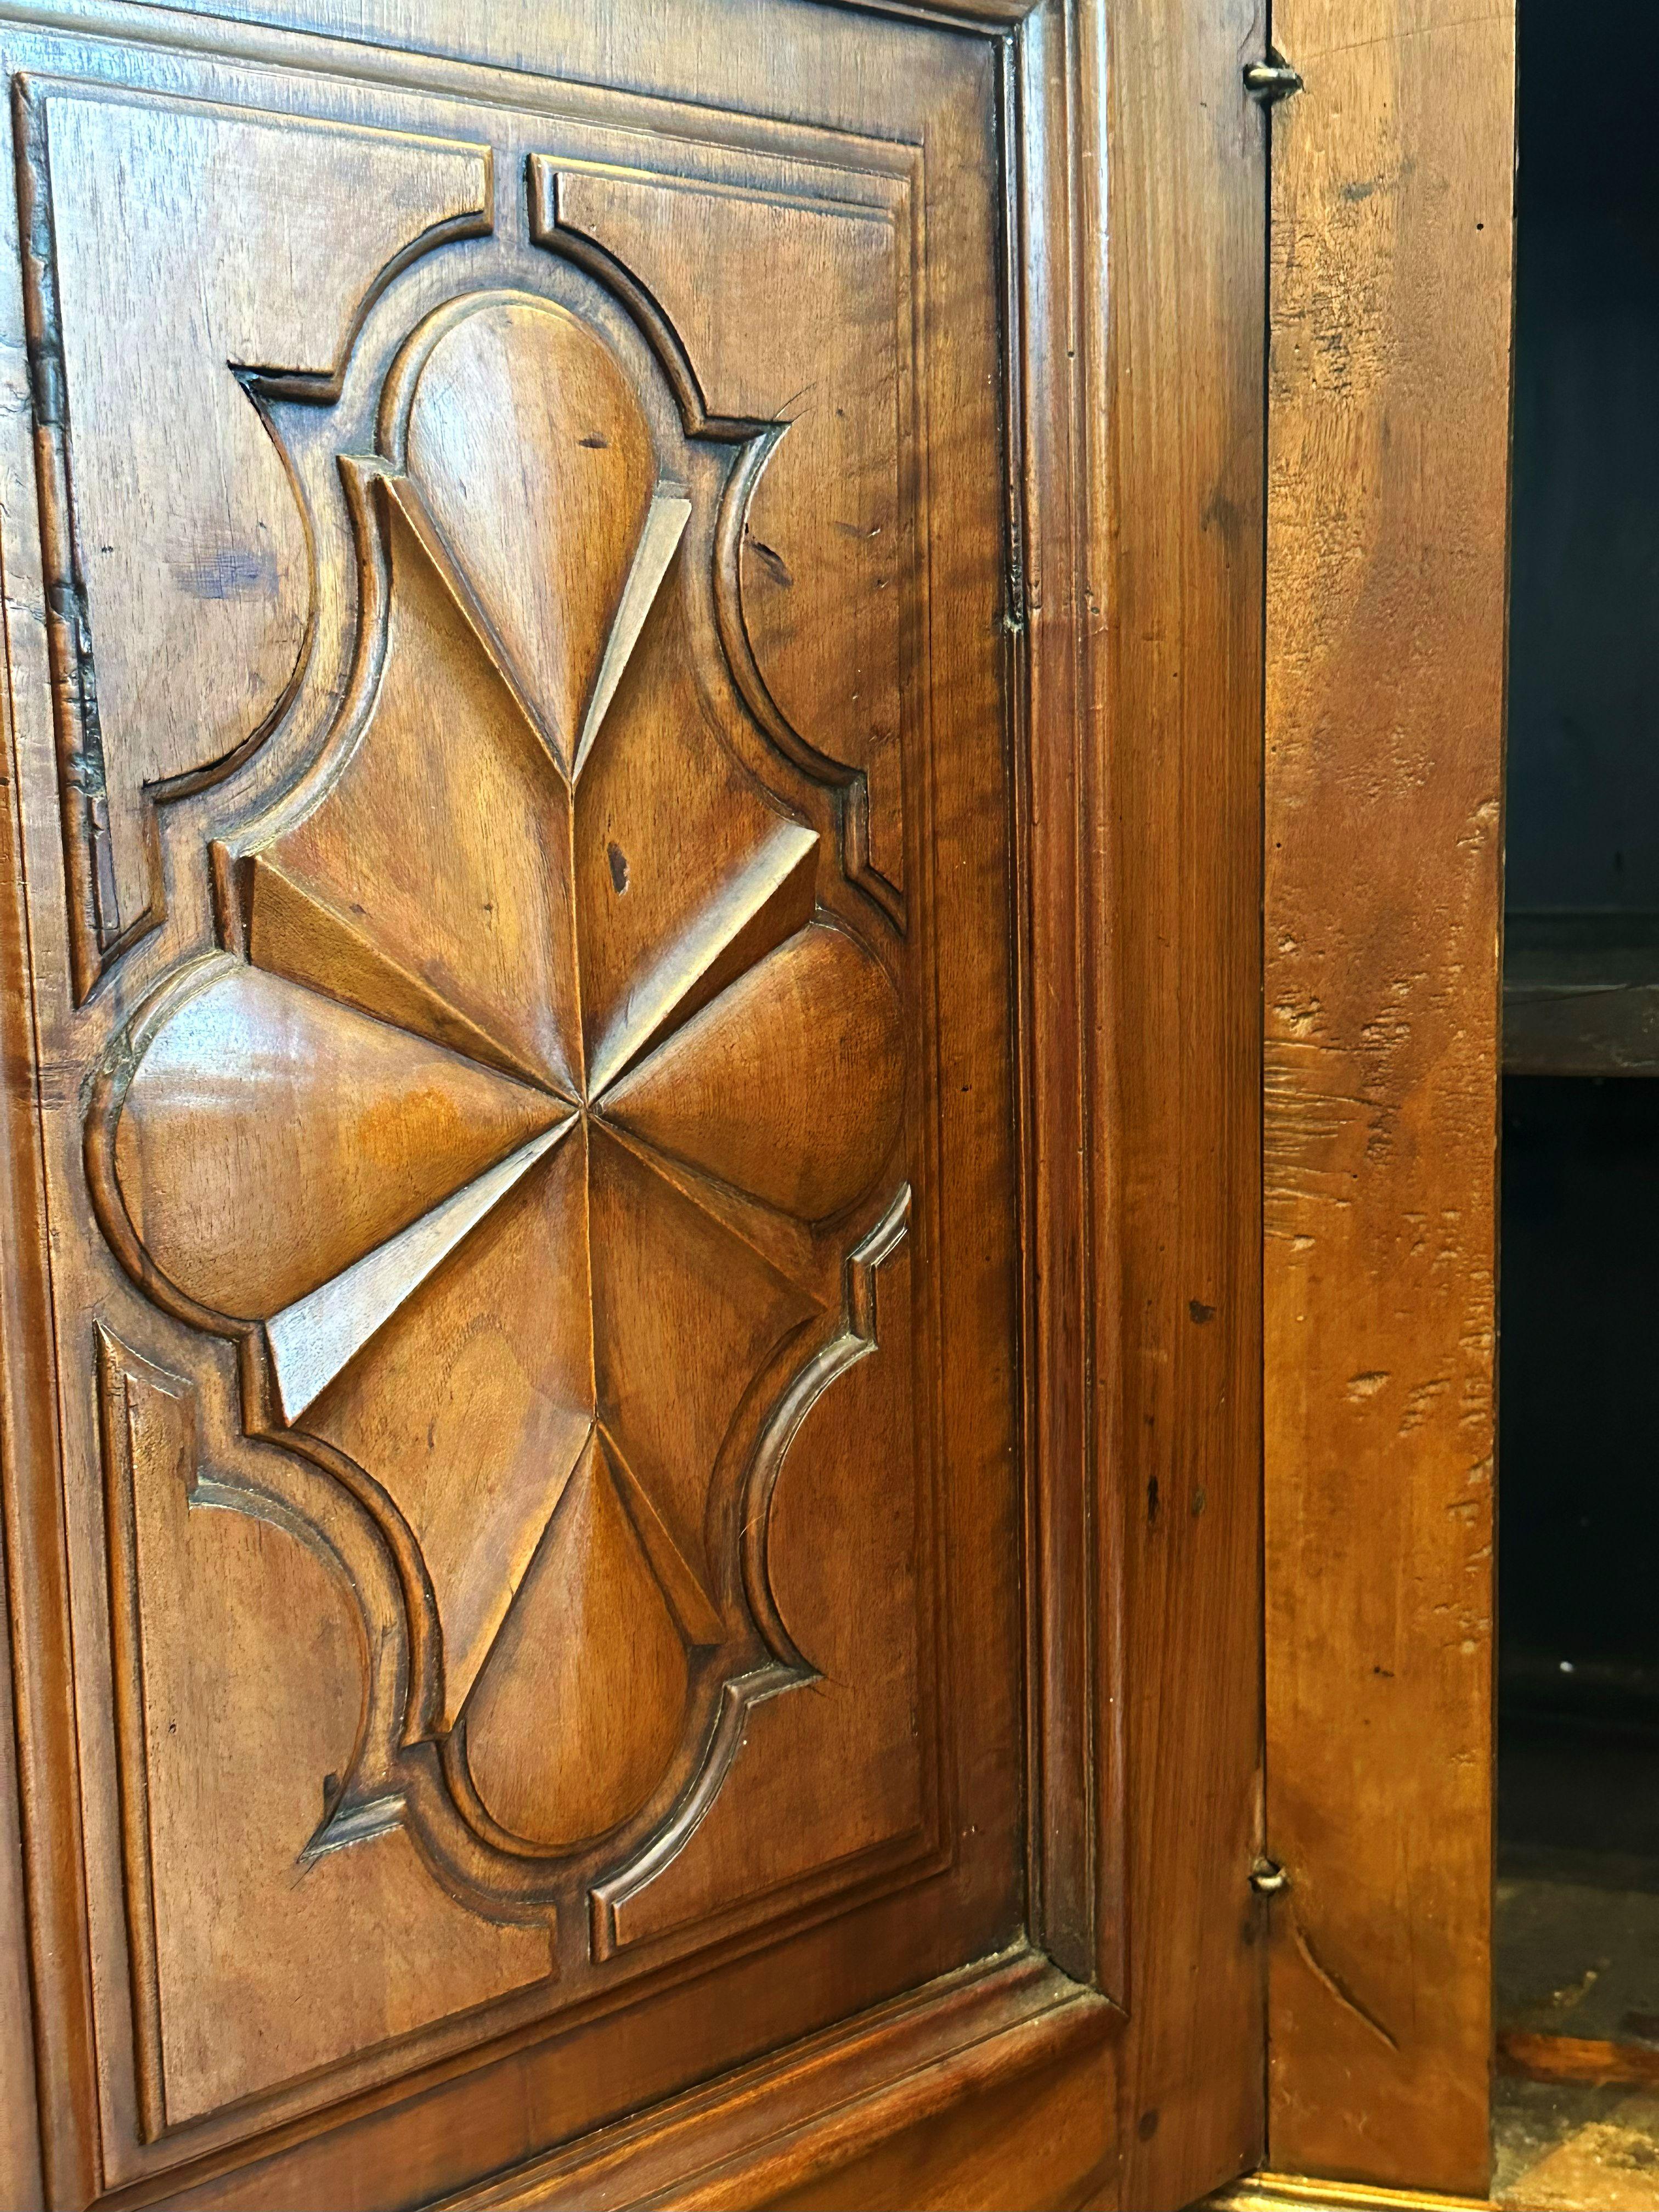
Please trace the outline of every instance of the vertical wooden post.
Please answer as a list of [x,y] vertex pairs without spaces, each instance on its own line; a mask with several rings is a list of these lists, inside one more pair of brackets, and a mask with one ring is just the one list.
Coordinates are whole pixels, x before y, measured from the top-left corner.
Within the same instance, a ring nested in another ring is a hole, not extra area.
[[1261,1817],[1261,698],[1266,131],[1240,77],[1256,37],[1256,0],[1115,0],[1107,15],[1107,375],[1096,450],[1110,531],[1096,594],[1103,626],[1091,781],[1099,798],[1092,843],[1095,1152],[1101,1193],[1093,1373],[1115,1518],[1105,1541],[1122,1563],[1121,1664],[1106,1687],[1123,1753],[1121,1797],[1127,1921],[1121,2202],[1127,2206],[1180,2205],[1261,2155],[1265,1983],[1260,1912],[1248,1884]]
[[1306,82],[1273,120],[1267,644],[1266,1215],[1267,1839],[1291,1883],[1273,1910],[1268,2155],[1277,2169],[1484,2194],[1488,2161],[1492,1799],[1493,1291],[1513,154],[1513,4],[1472,12],[1430,0],[1277,0],[1273,39]]

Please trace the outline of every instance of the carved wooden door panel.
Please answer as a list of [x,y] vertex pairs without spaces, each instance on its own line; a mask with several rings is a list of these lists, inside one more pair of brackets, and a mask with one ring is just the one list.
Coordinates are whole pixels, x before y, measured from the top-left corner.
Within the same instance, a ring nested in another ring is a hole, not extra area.
[[[0,234],[0,476],[8,649],[6,1484],[21,1823],[43,2199],[246,2205],[476,2203],[483,2177],[540,2159],[520,2202],[631,2203],[720,2166],[710,2202],[770,2202],[808,2169],[761,2152],[864,2099],[836,2159],[994,2084],[975,2125],[1007,2155],[981,2198],[1080,2202],[1112,2154],[1111,1984],[1124,1959],[1097,1697],[1097,1599],[1078,1285],[1082,940],[1062,752],[1080,650],[1068,621],[1062,408],[1085,402],[1060,365],[1040,432],[1024,413],[1041,345],[1063,365],[1066,243],[1018,279],[1046,184],[1014,173],[1012,133],[1081,67],[1055,6],[1024,38],[782,0],[689,0],[682,16],[627,1],[544,9],[520,50],[445,7],[415,37],[393,8],[72,12],[1,26],[15,161]],[[1024,750],[1049,716],[1046,797]]]

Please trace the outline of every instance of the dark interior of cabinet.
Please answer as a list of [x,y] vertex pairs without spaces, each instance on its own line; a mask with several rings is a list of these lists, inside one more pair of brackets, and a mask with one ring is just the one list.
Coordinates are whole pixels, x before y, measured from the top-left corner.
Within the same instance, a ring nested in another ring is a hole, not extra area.
[[[1659,13],[1648,0],[1521,0],[1500,1297],[1497,2192],[1511,2203],[1659,2202],[1659,144],[1650,104],[1659,74]],[[1625,2165],[1655,2188],[1651,2200],[1618,2194]]]

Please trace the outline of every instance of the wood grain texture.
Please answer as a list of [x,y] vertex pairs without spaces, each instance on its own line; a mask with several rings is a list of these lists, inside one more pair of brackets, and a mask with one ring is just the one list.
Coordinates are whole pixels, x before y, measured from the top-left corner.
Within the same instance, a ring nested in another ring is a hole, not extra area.
[[[349,680],[307,775],[213,854],[225,958],[185,962],[118,1036],[88,1125],[102,1225],[137,1281],[176,1319],[244,1341],[257,1404],[261,1350],[282,1424],[364,1458],[319,1461],[362,1502],[416,1583],[410,1720],[356,1754],[327,1820],[331,1847],[392,1814],[368,1773],[434,1742],[442,1789],[425,1814],[418,1787],[397,1801],[430,1854],[489,1903],[579,1911],[583,1880],[633,1884],[712,1809],[749,1705],[805,1686],[814,1671],[768,1591],[766,1442],[793,1370],[835,1336],[841,1272],[906,1188],[905,1103],[922,1097],[901,1001],[917,988],[902,945],[836,912],[836,854],[738,745],[738,699],[715,650],[720,531],[735,458],[677,433],[647,349],[668,340],[652,325],[623,347],[561,301],[500,285],[458,295],[414,323],[380,385],[374,459],[339,455],[362,599]],[[473,1456],[434,1462],[438,1406],[419,1438],[384,1418],[342,1426],[312,1405],[336,1378],[358,1400],[407,1386],[407,1346],[384,1332],[430,1340],[448,1281],[530,1218],[550,1240],[471,1315],[477,1355],[442,1328],[447,1390],[469,1389],[471,1428],[493,1442],[476,1536],[463,1563],[423,1547],[460,1514]],[[566,1418],[543,1481],[523,1481],[526,1395]],[[553,1358],[517,1353],[541,1281],[553,1288]],[[641,814],[702,831],[691,878],[664,836],[635,838]],[[910,1423],[870,1443],[871,1477],[913,1467]],[[507,1204],[522,1178],[573,1201],[529,1214]],[[893,363],[878,348],[866,371],[893,396]],[[601,915],[598,993],[586,936]],[[587,789],[614,749],[628,769]],[[839,482],[818,450],[819,489]]]
[[[262,741],[153,811],[167,905],[79,999],[68,951],[89,886],[63,871],[43,547],[23,413],[0,418],[20,823],[16,1034],[6,1031],[20,1229],[6,1259],[8,1516],[50,2202],[391,2208],[567,2187],[568,2201],[1023,2205],[1176,2204],[1250,2160],[1260,2136],[1260,1949],[1245,1877],[1255,1838],[1255,945],[1259,590],[1261,129],[1237,83],[1246,17],[1066,0],[1023,9],[848,10],[782,0],[677,0],[677,9],[253,0],[180,15],[92,0],[83,18],[8,26],[5,65],[144,101],[158,204],[171,114],[270,112],[279,138],[488,148],[489,205],[398,264],[319,371],[258,392],[307,542],[312,633]],[[347,155],[284,170],[284,283],[355,198]],[[0,206],[0,338],[21,359],[23,258]],[[240,678],[193,653],[173,673],[216,727]],[[281,1018],[191,1027],[216,981]],[[236,515],[268,473],[264,451],[221,487]]]
[[1267,1193],[1268,1848],[1291,1884],[1273,1910],[1270,2142],[1276,2166],[1370,2181],[1480,2192],[1487,2176],[1490,2010],[1492,1331],[1514,68],[1512,9],[1279,0],[1273,33],[1308,88],[1274,115],[1267,634]]
[[[642,542],[658,478],[648,420],[615,357],[580,320],[540,302],[484,303],[447,323],[422,360],[409,403],[405,450],[410,473],[501,647],[502,659],[549,744],[570,770],[582,746],[586,714]],[[638,613],[644,618],[666,562],[657,564]],[[623,659],[637,635],[637,621],[623,634]]]
[[[305,1855],[329,1791],[300,1796],[294,1778],[344,1772],[361,1716],[358,1683],[331,1662],[361,1634],[343,1578],[266,1496],[240,1492],[202,1470],[198,1393],[105,1334],[99,1342],[106,1487],[113,1533],[111,1573],[116,1638],[143,1747],[122,1777],[134,1820],[126,1881],[143,1972],[137,1979],[144,2132],[179,2125],[265,2083],[279,2067],[325,2066],[380,2038],[422,2025],[433,2004],[428,1977],[444,1977],[446,2009],[465,2008],[546,1979],[553,1963],[547,1929],[489,1924],[447,1899],[434,1922],[429,1878],[408,1835],[384,1831],[365,1847],[376,1863],[371,1881],[336,1853],[308,1864]],[[262,1972],[227,1977],[219,1961],[240,1941],[243,1895],[261,1880],[285,1891],[283,1943],[267,1945]],[[303,1661],[286,1676],[238,1624],[256,1621],[274,1582],[289,1644]],[[323,2005],[309,2002],[319,1954],[348,1950],[357,1970]],[[420,1976],[401,1970],[413,1946],[424,1946]]]
[[[733,2078],[439,2207],[436,2212],[502,2212],[674,2205],[690,2212],[743,2212],[750,2206],[1060,2207],[1090,2199],[1112,2160],[1111,2007],[1028,1951],[969,1971]],[[1038,2152],[1041,2130],[1064,2127],[1047,2156]]]
[[[404,1022],[470,1057],[550,1086],[573,1101],[580,1089],[568,790],[547,765],[555,737],[537,728],[464,571],[448,559],[411,482],[380,479],[364,486],[358,520],[365,607],[352,687],[331,753],[247,848],[249,957],[388,1022]],[[431,857],[418,874],[406,864],[398,828]],[[429,737],[435,720],[448,739],[437,758]],[[553,340],[563,325],[550,315],[538,319]]]
[[1013,27],[1034,11],[1038,0],[842,0],[842,4],[866,9],[871,12],[911,17],[921,21],[937,21],[946,24],[980,25],[994,27]]
[[29,2206],[43,2197],[32,1992],[29,1976],[28,1913],[14,1720],[11,1646],[8,1638],[0,1640],[0,2201]]
[[[499,1206],[492,1235],[471,1241],[425,1283],[398,1282],[380,1321],[374,1359],[349,1359],[303,1409],[305,1431],[385,1475],[428,1567],[444,1650],[442,1720],[453,1727],[489,1654],[589,1435],[592,1367],[591,1305],[584,1138],[573,1129],[547,1167]],[[530,1269],[542,1270],[546,1307],[529,1311],[514,1289]]]
[[100,1117],[94,1143],[108,1146],[110,1181],[129,1236],[182,1298],[234,1320],[266,1319],[319,1286],[524,1144],[569,1118],[570,1105],[319,994],[230,963],[185,974],[181,992],[163,1000],[155,1021],[131,1042],[136,1065],[108,1128]]
[[[901,493],[901,468],[915,465],[911,428],[894,390],[910,307],[905,270],[911,243],[892,215],[825,198],[797,204],[750,201],[720,210],[723,290],[708,283],[699,246],[716,210],[714,195],[668,191],[641,179],[537,166],[537,234],[621,266],[662,311],[684,349],[684,374],[696,404],[714,416],[775,426],[758,460],[734,553],[743,630],[781,722],[802,755],[841,784],[853,869],[880,898],[900,902],[905,878],[902,754],[898,741],[905,672],[902,593],[895,589],[910,557],[915,521]],[[799,495],[805,483],[826,482],[842,488],[834,505],[817,507]],[[781,327],[770,304],[781,295],[799,303]]]
[[[3,1673],[8,1706],[0,1729],[8,1780],[15,1778],[3,1814],[4,1845],[15,1850],[4,1878],[6,1978],[23,2001],[11,2010],[0,2088],[0,2141],[19,2203],[85,2203],[96,2188],[94,2101],[84,1893],[78,1875],[82,1826],[73,1792],[51,1787],[49,1775],[70,1771],[75,1759],[73,1675],[66,1598],[67,1563],[53,1481],[43,1487],[38,1473],[54,1467],[58,1445],[45,1249],[46,1216],[24,860],[27,826],[16,768],[18,741],[13,689],[0,687],[0,725],[6,747],[0,821],[0,1498],[3,1498],[7,1651]],[[56,1964],[74,1960],[49,2008],[38,2008],[35,1995]]]
[[1206,2200],[1206,2212],[1492,2212],[1486,2199],[1413,2188],[1397,2190],[1366,2185],[1346,2184],[1273,2171],[1262,2171]]
[[[40,459],[40,515],[52,571],[65,859],[81,896],[74,920],[77,991],[86,995],[116,951],[160,921],[164,900],[155,803],[222,775],[263,738],[291,695],[313,623],[310,530],[258,395],[274,384],[331,384],[363,312],[399,264],[447,236],[485,227],[490,185],[487,148],[295,128],[279,118],[96,97],[20,73],[12,82],[21,204],[29,228],[27,291]],[[331,232],[323,180],[344,178],[365,216],[345,239]],[[198,302],[191,319],[155,315],[155,304],[183,291]],[[228,662],[242,678],[216,699],[201,678]],[[306,276],[326,251],[333,271],[328,293]],[[156,496],[136,520],[133,484],[155,486]]]
[[1260,731],[1264,141],[1260,114],[1233,89],[1257,21],[1249,0],[1199,9],[1123,0],[1108,15],[1108,228],[1120,257],[1109,304],[1103,435],[1085,456],[1110,521],[1110,561],[1089,614],[1103,623],[1088,781],[1101,811],[1087,865],[1097,904],[1090,1066],[1101,1174],[1094,1367],[1123,1583],[1120,1653],[1127,2028],[1121,2073],[1124,2204],[1183,2204],[1261,2155],[1264,1976],[1259,1912],[1246,1881],[1258,1833],[1261,1749]]
[[[1033,2051],[1025,2075],[1014,2075],[1013,2053],[962,2069],[960,2090],[946,2101],[951,2069],[918,2085],[920,2113],[903,2130],[830,2172],[794,2183],[766,2199],[771,2212],[841,2212],[845,2206],[903,2208],[903,2212],[954,2212],[963,2205],[996,2207],[999,2212],[1090,2212],[1114,2202],[1118,2155],[1113,2107],[1115,2082],[1107,2051],[1085,2049],[1048,2062]],[[740,2212],[747,2200],[732,2191],[723,2199],[730,2212]]]
[[[825,60],[816,10],[765,0],[799,95],[780,125],[722,41],[720,99],[689,107],[635,81],[679,82],[697,27],[659,42],[643,15],[603,54],[583,10],[543,11],[523,59],[573,80],[576,103],[450,64],[439,97],[416,58],[347,43],[252,31],[118,9],[116,29],[9,26],[6,67],[143,127],[123,187],[168,234],[154,301],[198,385],[221,374],[199,220],[167,217],[206,103],[234,152],[258,97],[264,118],[245,193],[282,198],[272,280],[303,309],[324,238],[349,216],[365,141],[395,167],[453,131],[488,204],[440,216],[362,286],[356,313],[258,362],[258,459],[197,441],[214,496],[257,538],[275,466],[301,531],[309,632],[290,680],[289,615],[269,655],[149,646],[167,594],[90,623],[85,652],[167,661],[178,724],[216,729],[247,689],[261,740],[169,790],[150,848],[167,895],[141,933],[101,935],[85,876],[61,867],[60,794],[82,795],[54,712],[52,558],[32,471],[77,456],[75,414],[44,459],[20,404],[0,437],[21,830],[7,891],[29,902],[8,1062],[19,1243],[6,1284],[7,1469],[48,2197],[78,2207],[102,2190],[396,2205],[458,2188],[1007,1947],[1023,1926],[1023,1615],[1079,1596],[1023,1579],[1012,885],[994,47],[871,16],[884,69]],[[528,234],[530,156],[609,174],[647,145],[657,196],[703,209],[704,273],[780,405],[799,367],[798,318],[757,311],[754,210],[810,209],[815,264],[845,297],[872,234],[884,282],[790,425],[704,422],[669,373],[684,347],[616,274]],[[861,884],[835,771],[789,733],[775,679],[807,720],[862,723],[803,616],[744,622],[744,526],[764,500],[767,544],[830,632],[880,641],[886,851],[902,905]],[[99,532],[120,562],[168,514],[146,421]],[[24,359],[17,204],[4,207],[0,318]],[[94,187],[48,161],[25,179],[27,221]],[[120,236],[79,224],[73,251],[88,283]],[[112,720],[106,772],[155,781]],[[89,993],[71,957],[79,927],[105,964]],[[104,342],[73,287],[74,344]]]

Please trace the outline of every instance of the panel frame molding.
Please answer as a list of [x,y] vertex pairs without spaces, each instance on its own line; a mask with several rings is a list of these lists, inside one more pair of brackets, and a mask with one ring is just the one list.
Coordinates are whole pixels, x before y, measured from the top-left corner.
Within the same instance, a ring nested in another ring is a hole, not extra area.
[[732,2212],[771,2201],[804,2181],[817,2185],[890,2141],[926,2125],[963,2098],[983,2094],[1064,2060],[1097,2061],[1115,2015],[1108,2001],[1065,1976],[1042,1953],[1022,1946],[1004,1957],[981,1963],[777,2056],[472,2190],[434,2203],[430,2212],[575,2212],[597,2202]]

